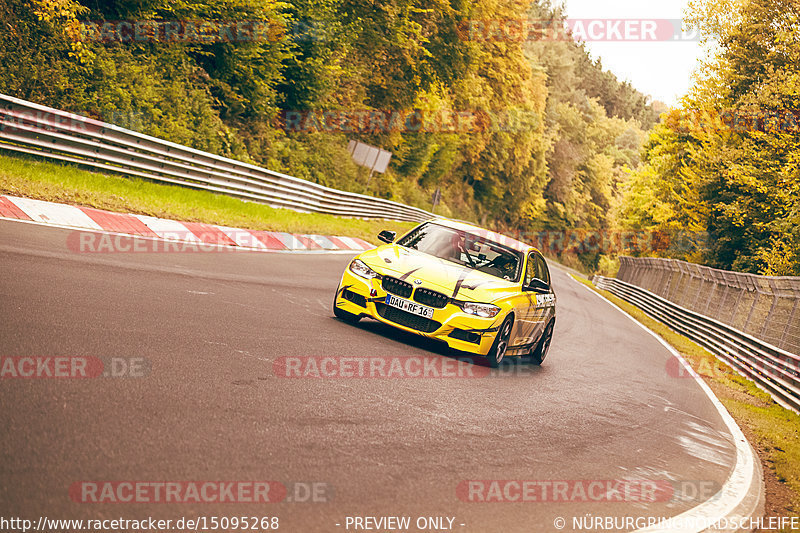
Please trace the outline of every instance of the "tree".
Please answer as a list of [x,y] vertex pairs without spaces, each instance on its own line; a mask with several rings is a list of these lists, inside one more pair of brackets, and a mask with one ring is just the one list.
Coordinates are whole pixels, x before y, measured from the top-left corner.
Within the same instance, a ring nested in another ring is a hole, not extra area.
[[[651,137],[646,153],[647,167],[634,177],[630,189],[628,216],[645,223],[649,220],[661,227],[680,225],[711,234],[710,244],[694,258],[712,266],[755,273],[800,275],[800,165],[800,140],[798,122],[800,115],[800,6],[791,0],[752,0],[745,2],[707,0],[694,5],[694,19],[709,39],[716,37],[718,44],[691,93],[683,101],[685,112],[676,111]],[[648,206],[640,201],[643,191],[650,189],[661,204]],[[653,183],[653,173],[662,177],[658,183]]]

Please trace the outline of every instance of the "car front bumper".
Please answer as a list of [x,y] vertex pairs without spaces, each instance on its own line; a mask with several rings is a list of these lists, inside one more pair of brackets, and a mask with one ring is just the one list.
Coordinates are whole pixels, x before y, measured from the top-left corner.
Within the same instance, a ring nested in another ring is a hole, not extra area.
[[484,356],[488,354],[502,321],[502,313],[493,318],[484,318],[464,313],[462,309],[453,303],[448,303],[443,309],[435,309],[431,321],[396,309],[385,304],[387,293],[382,287],[379,278],[366,279],[352,273],[348,267],[343,275],[337,291],[334,305],[344,311],[356,315],[369,317],[404,331],[446,342],[450,348],[472,354]]

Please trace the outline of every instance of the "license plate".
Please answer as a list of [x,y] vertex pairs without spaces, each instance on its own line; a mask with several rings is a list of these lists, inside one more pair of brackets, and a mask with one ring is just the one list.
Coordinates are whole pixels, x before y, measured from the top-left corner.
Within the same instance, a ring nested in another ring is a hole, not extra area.
[[434,309],[391,295],[387,295],[385,302],[388,305],[419,316],[430,319],[433,317]]

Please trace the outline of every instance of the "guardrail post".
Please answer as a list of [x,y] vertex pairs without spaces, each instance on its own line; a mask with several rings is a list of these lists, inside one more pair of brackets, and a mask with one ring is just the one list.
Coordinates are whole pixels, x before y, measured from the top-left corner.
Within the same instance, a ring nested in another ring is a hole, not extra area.
[[660,295],[664,296],[664,289],[667,285],[669,281],[670,271],[667,266],[663,259],[659,259],[659,264],[660,274],[659,278],[656,292]]
[[798,301],[800,301],[798,298],[795,298],[792,310],[781,337],[779,347],[785,350],[786,338],[790,325],[794,323],[794,317],[798,307]]
[[705,276],[702,265],[694,265],[694,266],[698,273],[699,284],[696,295],[690,307],[692,310],[696,310],[698,301],[703,291],[704,284],[705,280]]
[[743,327],[743,332],[747,332],[748,328],[754,312],[759,300],[761,294],[757,287],[756,289],[755,299],[752,304],[745,323]]
[[709,308],[712,301],[718,285],[716,278],[716,274],[714,271],[710,271],[714,279],[712,281],[711,293],[708,297],[706,303],[704,314],[708,315]]
[[652,267],[650,271],[651,272],[649,284],[650,285],[649,290],[656,292],[660,277],[659,267],[660,268],[659,260],[655,258],[652,258],[651,263]]
[[761,327],[761,332],[759,335],[763,338],[765,333],[767,332],[767,324],[769,324],[772,319],[772,315],[775,311],[775,307],[777,307],[778,303],[778,293],[775,289],[774,281],[769,280],[769,287],[772,292],[772,304],[769,309],[769,313],[767,313],[767,317],[764,321],[764,323]]
[[764,338],[767,330],[767,326],[771,323],[772,317],[777,306],[779,298],[778,291],[773,280],[768,280],[771,290],[773,294],[773,301],[769,312],[765,320],[760,333],[760,337]]
[[630,277],[630,282],[635,283],[639,283],[639,275],[641,268],[638,259],[632,259],[632,267]]
[[686,304],[688,302],[689,292],[691,287],[692,277],[691,273],[688,267],[688,263],[680,262],[679,266],[681,269],[681,280],[685,283],[685,287],[682,295],[679,301],[681,304],[688,307]]
[[680,269],[675,260],[669,259],[669,264],[671,272],[670,281],[670,287],[666,294],[666,298],[673,301],[677,301],[677,295],[680,284],[682,277],[682,273]]
[[725,283],[725,288],[719,305],[717,309],[716,317],[721,320],[722,318],[722,312],[725,304],[728,298],[728,295],[730,291],[730,286],[723,275],[723,279]]
[[737,292],[737,297],[733,312],[731,316],[731,323],[733,323],[737,315],[742,296],[745,290],[736,280],[738,285],[737,289],[738,293]]
[[617,275],[617,279],[629,279],[630,275],[631,266],[631,262],[629,257],[621,257],[620,259],[621,263],[620,270]]

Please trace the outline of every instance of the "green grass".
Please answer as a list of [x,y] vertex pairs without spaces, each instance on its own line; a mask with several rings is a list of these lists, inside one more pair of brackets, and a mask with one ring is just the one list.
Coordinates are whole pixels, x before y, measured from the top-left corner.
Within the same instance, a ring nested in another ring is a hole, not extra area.
[[642,310],[606,291],[598,289],[587,280],[573,275],[573,278],[604,296],[676,348],[709,385],[728,411],[747,434],[762,460],[774,474],[778,482],[789,491],[787,499],[769,492],[774,490],[767,481],[768,505],[770,497],[785,500],[772,509],[773,513],[767,512],[767,516],[795,516],[800,510],[800,416],[776,404],[769,395],[757,387],[752,381],[741,376],[707,350],[647,315]]
[[89,172],[70,165],[62,165],[23,158],[0,155],[0,193],[121,212],[149,215],[169,219],[216,224],[249,229],[357,237],[377,244],[377,232],[387,229],[402,233],[413,227],[413,223],[378,220],[365,220],[318,214],[304,214],[285,209],[276,209],[262,204],[247,202],[231,197],[175,186],[159,184],[139,179]]

